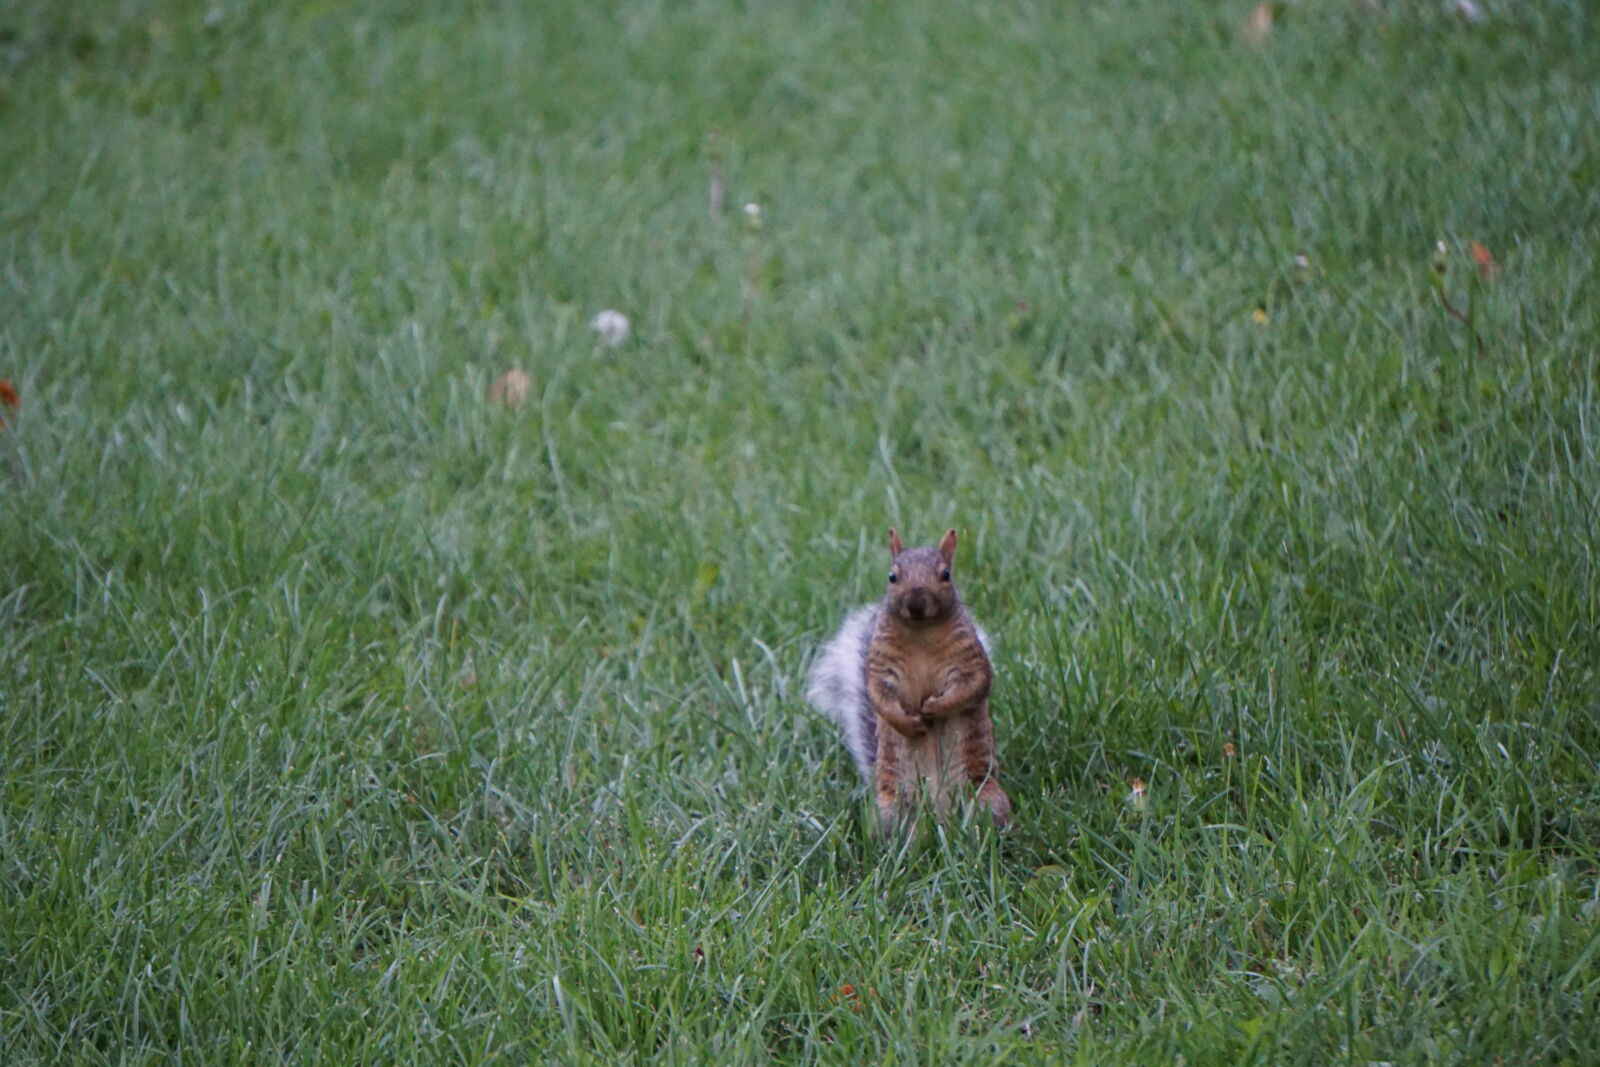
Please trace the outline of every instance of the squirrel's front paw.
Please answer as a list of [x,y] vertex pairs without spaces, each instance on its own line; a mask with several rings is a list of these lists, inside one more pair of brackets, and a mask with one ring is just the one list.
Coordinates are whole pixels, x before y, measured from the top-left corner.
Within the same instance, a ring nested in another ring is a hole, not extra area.
[[883,719],[894,731],[909,739],[920,738],[928,732],[928,722],[918,714],[914,713],[909,714],[900,712],[892,714],[883,714]]

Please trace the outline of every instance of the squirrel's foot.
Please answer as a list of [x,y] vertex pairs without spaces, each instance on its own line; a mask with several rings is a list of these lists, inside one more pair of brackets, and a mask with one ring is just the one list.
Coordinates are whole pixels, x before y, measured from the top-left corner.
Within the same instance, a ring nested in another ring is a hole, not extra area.
[[886,839],[891,838],[903,827],[911,822],[911,813],[894,798],[886,799],[880,797],[877,804],[879,818],[878,823],[879,837]]
[[996,781],[990,780],[978,790],[978,799],[990,812],[997,826],[1004,829],[1011,821],[1012,806],[1008,796]]

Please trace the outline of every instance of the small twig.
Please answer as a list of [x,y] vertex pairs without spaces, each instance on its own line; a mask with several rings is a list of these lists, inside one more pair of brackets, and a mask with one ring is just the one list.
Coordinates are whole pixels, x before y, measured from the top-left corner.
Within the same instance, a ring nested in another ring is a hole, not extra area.
[[709,131],[706,136],[706,155],[708,171],[708,210],[710,219],[714,225],[721,222],[725,196],[725,185],[721,168],[719,140],[716,131]]
[[1442,286],[1436,286],[1435,291],[1444,310],[1466,326],[1471,334],[1475,343],[1477,355],[1482,356],[1485,352],[1485,344],[1470,317],[1451,303],[1444,291]]

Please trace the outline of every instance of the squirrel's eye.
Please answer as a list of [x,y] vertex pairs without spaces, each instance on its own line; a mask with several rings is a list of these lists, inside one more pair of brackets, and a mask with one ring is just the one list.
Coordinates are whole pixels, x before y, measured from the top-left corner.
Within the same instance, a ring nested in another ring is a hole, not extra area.
[[895,583],[898,577],[896,572],[891,571],[888,579],[890,583]]
[[948,568],[941,571],[940,577],[942,581],[950,582],[951,576],[951,572]]

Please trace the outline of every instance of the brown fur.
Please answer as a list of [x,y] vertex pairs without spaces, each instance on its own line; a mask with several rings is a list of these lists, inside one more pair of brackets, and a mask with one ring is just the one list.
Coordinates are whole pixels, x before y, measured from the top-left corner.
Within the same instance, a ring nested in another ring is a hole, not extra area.
[[905,549],[896,530],[890,529],[891,579],[866,656],[866,689],[869,703],[885,728],[878,729],[875,791],[879,811],[886,827],[906,814],[924,790],[941,817],[947,812],[958,787],[969,782],[999,825],[1010,819],[1011,803],[1000,785],[988,702],[993,670],[972,619],[959,600],[951,571],[956,543],[956,531],[948,530],[938,547]]

